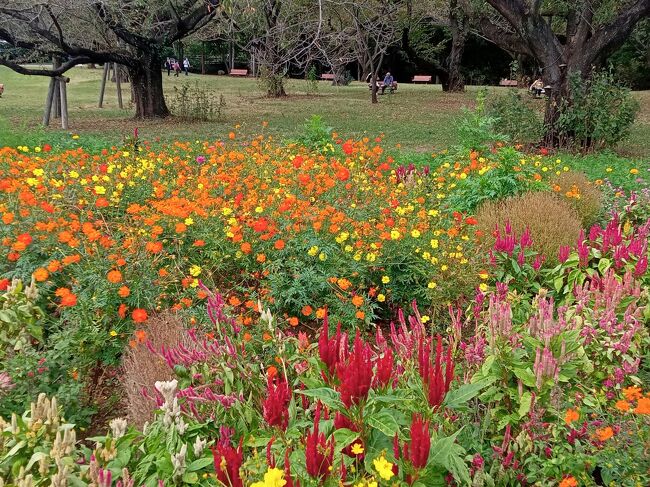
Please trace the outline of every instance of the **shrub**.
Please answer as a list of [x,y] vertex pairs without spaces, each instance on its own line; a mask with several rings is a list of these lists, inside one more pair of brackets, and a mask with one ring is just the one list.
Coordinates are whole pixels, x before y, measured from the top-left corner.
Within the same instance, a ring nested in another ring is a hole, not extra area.
[[491,247],[495,240],[494,232],[497,228],[502,232],[508,223],[515,235],[520,235],[529,227],[533,243],[532,247],[543,254],[550,261],[556,261],[560,246],[572,245],[576,242],[582,228],[579,216],[569,203],[549,192],[531,192],[518,196],[498,201],[489,201],[483,204],[477,212],[478,228],[484,235],[484,242]]
[[572,148],[590,151],[614,146],[626,137],[634,121],[640,105],[633,97],[630,90],[617,84],[611,73],[605,71],[594,73],[587,81],[581,77],[580,73],[573,73],[570,78],[570,96],[564,101],[558,123],[561,141]]
[[582,173],[577,171],[567,171],[562,173],[551,179],[552,188],[557,194],[570,203],[570,204],[578,214],[582,222],[583,228],[588,228],[597,222],[602,213],[603,208],[602,203],[603,196],[601,191]]
[[500,133],[506,135],[511,141],[521,143],[528,144],[538,142],[541,138],[543,134],[543,121],[540,116],[540,112],[531,101],[523,98],[520,92],[513,90],[507,90],[505,94],[501,94],[489,100],[486,111],[487,115],[492,118],[497,119],[496,130]]
[[315,66],[311,65],[307,71],[305,78],[307,82],[307,92],[313,94],[318,93],[318,83],[319,79],[317,71]]
[[498,132],[497,127],[499,119],[487,113],[485,104],[487,91],[485,89],[478,91],[476,102],[476,106],[474,110],[465,109],[463,115],[457,124],[457,129],[460,146],[465,149],[469,149],[484,150],[496,142],[505,142],[509,139],[504,135]]
[[193,121],[202,121],[221,120],[226,104],[222,94],[217,100],[208,87],[197,82],[193,83],[183,83],[180,87],[174,86],[174,94],[171,100],[170,107],[172,114],[184,120]]

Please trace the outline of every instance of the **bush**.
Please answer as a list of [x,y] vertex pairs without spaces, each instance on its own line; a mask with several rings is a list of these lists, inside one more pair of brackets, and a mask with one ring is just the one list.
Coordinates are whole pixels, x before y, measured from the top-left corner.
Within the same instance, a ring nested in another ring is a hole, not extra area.
[[561,113],[558,122],[560,137],[564,144],[572,148],[590,151],[614,146],[626,137],[634,121],[640,105],[633,97],[630,90],[617,84],[610,72],[594,72],[590,79],[584,80],[579,73],[573,73],[570,78],[570,96],[564,102],[560,109]]
[[487,91],[485,89],[478,91],[476,102],[476,107],[474,111],[465,108],[463,115],[457,124],[457,130],[461,148],[466,149],[484,150],[491,146],[496,142],[505,142],[509,139],[497,130],[499,119],[487,113],[485,105]]
[[603,208],[602,203],[603,196],[601,191],[582,173],[577,171],[563,172],[551,179],[552,188],[557,194],[570,203],[570,204],[578,214],[584,228],[589,228],[598,221],[602,213]]
[[513,90],[507,90],[505,94],[501,94],[489,100],[486,112],[488,116],[498,120],[496,127],[499,133],[506,135],[511,141],[519,143],[529,144],[538,142],[541,138],[543,134],[543,122],[538,109],[531,101],[523,98],[520,92]]
[[483,234],[485,243],[490,246],[494,245],[495,237],[494,232],[498,229],[502,232],[508,223],[515,235],[521,235],[528,227],[533,241],[532,247],[541,253],[550,261],[556,261],[560,246],[572,245],[578,240],[582,226],[579,216],[569,203],[549,192],[530,192],[519,196],[513,197],[498,201],[489,201],[483,204],[477,212],[478,228]]
[[174,86],[174,94],[171,100],[170,107],[172,114],[184,120],[193,121],[202,121],[221,120],[226,104],[222,94],[217,100],[207,86],[200,84],[198,81],[193,83],[183,83],[180,87]]

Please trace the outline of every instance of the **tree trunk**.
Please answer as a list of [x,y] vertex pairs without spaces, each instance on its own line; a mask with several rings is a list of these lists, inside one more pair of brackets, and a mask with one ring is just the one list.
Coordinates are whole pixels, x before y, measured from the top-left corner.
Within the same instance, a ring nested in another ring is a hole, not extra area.
[[544,122],[545,132],[543,142],[548,147],[559,147],[562,143],[560,136],[558,124],[561,108],[564,101],[570,94],[568,80],[566,74],[566,70],[553,67],[547,70],[548,76],[543,77],[546,86],[550,87],[550,94],[546,93],[547,99]]
[[136,110],[135,118],[143,119],[150,118],[163,118],[170,115],[170,113],[164,99],[161,63],[157,56],[154,56],[144,60],[138,67],[129,67],[129,73],[132,85]]
[[452,43],[448,66],[448,76],[447,83],[443,85],[443,90],[451,92],[462,92],[465,88],[465,82],[462,74],[460,70],[463,55],[468,34],[468,20],[463,10],[457,4],[457,0],[451,0],[450,5],[450,28],[452,36]]

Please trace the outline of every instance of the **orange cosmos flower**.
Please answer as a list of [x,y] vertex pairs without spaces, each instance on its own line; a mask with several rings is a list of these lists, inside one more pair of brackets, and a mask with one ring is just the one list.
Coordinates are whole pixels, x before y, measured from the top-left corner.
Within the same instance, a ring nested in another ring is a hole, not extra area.
[[6,212],[8,213],[4,213],[2,219],[3,223],[8,224],[12,223],[14,220],[14,214],[10,212]]
[[134,322],[138,323],[142,323],[147,321],[148,317],[147,311],[143,309],[139,308],[137,308],[132,312],[131,316]]
[[290,317],[288,320],[289,324],[293,327],[297,326],[299,323],[299,321],[297,317]]
[[135,332],[135,336],[138,342],[139,343],[143,343],[146,341],[147,335],[146,331],[142,330],[136,330]]
[[202,247],[206,245],[205,241],[203,240],[196,240],[193,244],[193,246],[198,247]]
[[231,296],[228,301],[231,306],[237,306],[241,305],[241,301],[238,297],[234,296]]
[[275,377],[278,373],[278,371],[276,367],[272,365],[268,367],[266,373],[267,373],[267,377],[271,379],[271,378]]
[[187,227],[184,223],[177,223],[175,226],[175,232],[178,233],[182,233],[186,231]]
[[580,416],[579,412],[573,409],[569,409],[566,411],[565,418],[565,422],[568,426],[569,425],[573,422],[578,420]]
[[352,299],[352,304],[353,304],[357,307],[363,305],[364,300],[362,299],[364,298],[358,295],[355,295]]
[[262,263],[264,263],[266,261],[266,257],[265,254],[257,254],[256,258],[257,262]]
[[122,281],[122,275],[120,271],[118,270],[112,270],[108,272],[107,276],[107,280],[112,283],[118,283]]
[[627,412],[630,408],[630,406],[628,402],[624,400],[618,400],[615,405],[616,409],[617,409],[622,412]]
[[301,312],[304,316],[308,316],[312,314],[313,310],[311,306],[307,305],[302,307]]
[[125,298],[129,296],[130,294],[130,289],[126,286],[121,286],[119,290],[118,291],[118,295],[123,298]]
[[61,264],[58,260],[54,260],[47,264],[47,270],[51,273],[55,272],[61,269]]
[[63,287],[65,288],[59,288],[55,291],[55,295],[58,297],[63,297],[72,293],[71,292],[68,288]]
[[61,298],[61,303],[59,304],[63,307],[71,307],[76,305],[77,303],[77,297],[76,295],[72,293],[68,293]]
[[245,254],[248,254],[252,252],[252,247],[250,243],[246,242],[245,242],[240,245],[240,247],[241,251]]
[[46,280],[49,276],[49,275],[48,271],[44,268],[40,267],[34,271],[33,275],[34,279],[38,282],[42,282]]
[[638,400],[637,407],[633,411],[637,414],[650,414],[650,398],[648,397],[643,397]]
[[355,317],[358,319],[363,320],[365,317],[365,313],[363,311],[359,310],[355,313]]
[[628,401],[633,401],[639,399],[643,396],[641,388],[640,388],[636,386],[630,386],[632,387],[624,388],[622,391],[625,397]]
[[614,433],[612,428],[608,426],[609,427],[601,428],[596,430],[596,437],[601,441],[605,441],[612,437],[613,437]]
[[578,485],[577,481],[574,477],[569,475],[563,478],[559,485],[559,487],[577,487]]
[[118,311],[118,316],[122,319],[124,319],[126,316],[127,309],[127,305],[123,303],[119,306]]
[[274,247],[277,250],[281,250],[285,248],[285,242],[281,239],[280,239],[276,241],[275,240]]
[[162,251],[163,247],[162,243],[158,241],[151,241],[147,243],[145,247],[148,252],[155,253]]

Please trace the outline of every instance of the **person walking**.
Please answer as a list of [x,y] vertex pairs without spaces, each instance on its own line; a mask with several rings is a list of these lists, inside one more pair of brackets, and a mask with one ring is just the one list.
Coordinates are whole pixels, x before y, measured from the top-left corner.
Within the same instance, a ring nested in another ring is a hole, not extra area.
[[171,68],[171,60],[168,56],[165,62],[165,67],[167,71],[167,75],[170,76]]
[[188,76],[188,73],[190,66],[189,60],[186,56],[183,61],[183,66],[185,73],[186,76]]
[[175,73],[174,76],[177,77],[179,76],[181,69],[179,62],[176,60],[174,60],[173,63],[173,68]]

